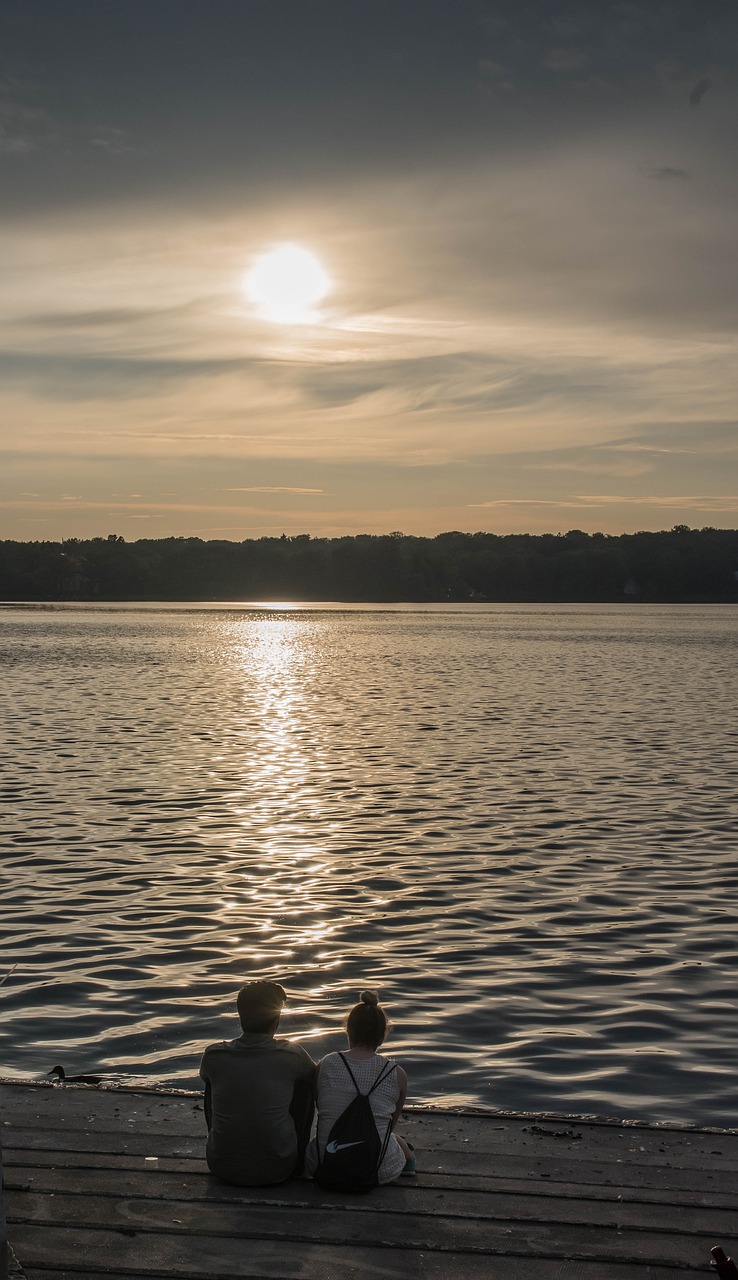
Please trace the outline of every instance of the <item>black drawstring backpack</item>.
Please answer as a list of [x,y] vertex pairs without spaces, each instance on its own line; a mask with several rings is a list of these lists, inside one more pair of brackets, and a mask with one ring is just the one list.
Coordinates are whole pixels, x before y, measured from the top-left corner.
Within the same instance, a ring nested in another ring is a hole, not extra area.
[[318,1165],[313,1179],[324,1189],[354,1193],[367,1192],[378,1185],[378,1172],[387,1149],[391,1133],[390,1122],[383,1142],[381,1142],[369,1099],[376,1088],[397,1066],[393,1063],[386,1063],[366,1094],[361,1093],[347,1059],[340,1054],[357,1094],[333,1124],[322,1157],[318,1151]]

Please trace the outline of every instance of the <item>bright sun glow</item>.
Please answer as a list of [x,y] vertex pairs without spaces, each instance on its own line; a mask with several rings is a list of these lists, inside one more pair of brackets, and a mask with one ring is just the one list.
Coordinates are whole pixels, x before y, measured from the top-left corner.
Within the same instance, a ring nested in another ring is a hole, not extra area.
[[244,287],[249,298],[258,308],[262,315],[272,321],[286,323],[307,323],[315,318],[317,305],[329,291],[330,281],[322,266],[314,254],[296,245],[284,244],[257,258],[244,280]]

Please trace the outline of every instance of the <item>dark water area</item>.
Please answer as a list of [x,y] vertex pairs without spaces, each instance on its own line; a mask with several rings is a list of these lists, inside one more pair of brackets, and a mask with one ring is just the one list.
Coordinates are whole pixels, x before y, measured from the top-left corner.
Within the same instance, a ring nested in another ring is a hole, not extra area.
[[0,976],[17,966],[0,989],[0,1074],[41,1076],[59,1061],[71,1070],[194,1088],[203,1044],[237,1034],[234,993],[248,978],[278,978],[291,995],[282,1026],[317,1056],[341,1045],[340,1020],[363,986],[378,986],[393,1018],[388,1047],[407,1066],[413,1100],[734,1125],[738,1114],[736,961],[738,782],[737,606],[235,606],[5,606],[0,608],[3,726],[0,765]]

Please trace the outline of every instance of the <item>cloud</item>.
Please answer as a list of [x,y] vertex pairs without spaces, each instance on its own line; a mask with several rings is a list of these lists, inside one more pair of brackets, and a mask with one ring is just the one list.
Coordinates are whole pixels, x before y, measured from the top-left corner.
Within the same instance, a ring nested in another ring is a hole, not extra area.
[[322,489],[290,486],[244,486],[227,488],[222,492],[265,493],[288,493],[298,495],[323,495],[326,491]]
[[699,107],[704,96],[711,87],[711,81],[707,76],[698,81],[692,90],[689,96],[689,102],[691,107]]
[[528,508],[579,509],[597,507],[603,504],[598,500],[590,500],[575,498],[568,500],[557,500],[542,498],[504,498],[466,504],[469,509],[520,508],[530,507]]
[[0,156],[25,155],[54,137],[54,131],[46,113],[39,108],[27,105],[16,99],[10,91],[0,89]]
[[111,397],[135,399],[143,395],[149,397],[163,394],[171,384],[183,384],[193,379],[213,377],[252,367],[254,362],[247,360],[159,359],[89,356],[75,354],[55,356],[0,350],[0,374],[9,383],[21,383],[34,395],[51,400],[106,400]]
[[124,130],[116,128],[100,129],[97,134],[90,138],[90,146],[106,152],[112,156],[130,156],[143,154],[142,148],[133,144],[130,134]]
[[549,390],[556,380],[555,372],[529,366],[524,372],[507,356],[494,357],[481,351],[461,351],[451,354],[412,355],[403,357],[399,351],[393,360],[380,355],[374,360],[346,361],[340,365],[326,364],[314,367],[292,364],[287,371],[271,366],[271,378],[288,377],[312,403],[331,409],[352,407],[371,414],[375,409],[383,415],[394,412],[439,412],[462,409],[477,411],[527,404]]
[[670,447],[662,447],[632,442],[626,442],[622,443],[614,443],[610,445],[610,449],[633,453],[643,453],[661,455],[687,454],[693,456],[697,456],[698,451],[693,449],[682,449]]
[[653,470],[653,463],[643,463],[613,460],[600,457],[596,457],[590,461],[583,461],[575,459],[549,462],[538,460],[526,463],[526,469],[532,471],[592,474],[600,474],[628,478],[633,478],[648,474]]
[[738,495],[586,495],[580,499],[585,504],[632,506],[665,508],[685,508],[697,511],[728,512],[738,512]]
[[684,181],[690,179],[690,173],[685,169],[669,166],[662,166],[647,170],[648,176],[657,179],[669,181],[676,180]]
[[713,420],[706,415],[702,418],[685,415],[671,420],[655,417],[650,425],[643,424],[634,430],[631,438],[615,440],[609,443],[608,448],[613,451],[670,455],[725,460],[738,453],[738,422],[734,415],[727,414],[723,420]]
[[690,511],[695,513],[732,514],[738,513],[738,496],[702,495],[574,495],[570,498],[558,499],[540,498],[502,498],[466,504],[469,509],[483,509],[528,508],[532,510],[560,509],[581,510],[600,510],[612,507],[633,507],[645,512],[650,509],[661,510]]
[[589,60],[587,55],[583,50],[572,47],[551,48],[544,54],[543,65],[549,69],[559,71],[579,69],[585,66]]
[[43,329],[55,331],[98,330],[109,327],[119,327],[153,322],[184,315],[191,311],[194,304],[172,308],[140,307],[131,307],[103,308],[86,311],[61,311],[36,314],[17,317],[14,321],[14,326],[23,329]]

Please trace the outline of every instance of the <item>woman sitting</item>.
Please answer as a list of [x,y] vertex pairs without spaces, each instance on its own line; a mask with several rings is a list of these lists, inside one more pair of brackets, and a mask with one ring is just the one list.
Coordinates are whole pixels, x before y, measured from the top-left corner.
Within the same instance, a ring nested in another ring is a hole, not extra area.
[[[365,991],[347,1016],[346,1027],[349,1047],[347,1052],[329,1054],[319,1063],[317,1083],[318,1133],[309,1146],[306,1159],[306,1170],[325,1186],[333,1189],[368,1190],[370,1186],[392,1182],[399,1176],[415,1174],[414,1152],[406,1141],[393,1133],[407,1095],[407,1077],[405,1071],[393,1060],[376,1053],[386,1035],[387,1019],[374,991]],[[363,1158],[365,1173],[367,1157],[371,1166],[364,1186],[360,1163]],[[367,1142],[361,1128],[361,1118],[371,1129]]]

